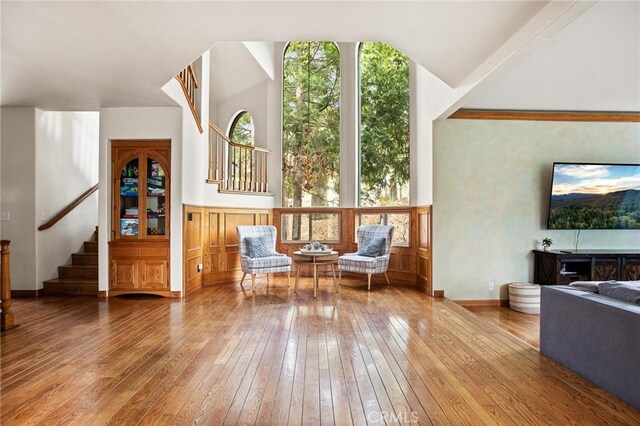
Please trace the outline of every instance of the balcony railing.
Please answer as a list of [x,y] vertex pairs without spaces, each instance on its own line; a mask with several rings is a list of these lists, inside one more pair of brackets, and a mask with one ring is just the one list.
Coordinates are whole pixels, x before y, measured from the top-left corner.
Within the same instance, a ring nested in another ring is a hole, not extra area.
[[214,124],[209,122],[209,162],[207,183],[219,184],[219,192],[248,193],[270,195],[268,185],[268,156],[271,151],[267,149],[233,142]]
[[190,64],[179,73],[175,78],[177,79],[181,86],[191,110],[197,126],[200,133],[203,133],[203,131],[198,111],[196,107],[196,92],[200,86],[192,64]]

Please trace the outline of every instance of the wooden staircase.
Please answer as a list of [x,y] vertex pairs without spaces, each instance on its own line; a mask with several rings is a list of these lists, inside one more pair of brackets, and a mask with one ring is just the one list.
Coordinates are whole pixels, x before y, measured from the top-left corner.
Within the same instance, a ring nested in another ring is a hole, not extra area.
[[45,295],[61,294],[74,295],[97,295],[98,289],[98,229],[97,226],[91,241],[84,241],[83,252],[72,253],[72,265],[58,266],[58,278],[43,282]]

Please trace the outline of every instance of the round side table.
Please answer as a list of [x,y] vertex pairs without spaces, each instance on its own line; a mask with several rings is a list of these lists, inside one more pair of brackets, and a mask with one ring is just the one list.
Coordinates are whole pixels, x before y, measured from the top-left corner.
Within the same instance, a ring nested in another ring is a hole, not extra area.
[[326,252],[313,252],[295,251],[292,257],[294,262],[297,266],[296,278],[294,287],[294,291],[296,293],[301,267],[308,264],[313,266],[313,275],[314,297],[317,297],[318,280],[317,271],[318,266],[330,266],[333,276],[333,281],[336,292],[339,292],[336,279],[335,269],[335,265],[338,261],[338,252],[334,251]]

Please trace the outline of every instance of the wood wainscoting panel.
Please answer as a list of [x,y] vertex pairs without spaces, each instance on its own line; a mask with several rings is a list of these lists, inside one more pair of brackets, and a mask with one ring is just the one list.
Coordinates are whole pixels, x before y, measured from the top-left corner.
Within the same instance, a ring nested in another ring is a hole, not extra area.
[[221,246],[221,218],[222,216],[220,212],[211,211],[205,208],[205,227],[203,231],[205,237],[204,268],[204,273],[205,275],[219,272],[224,270],[224,264]]
[[183,283],[183,291],[185,291],[202,286],[202,279],[203,275],[202,271],[198,269],[198,265],[203,263],[203,256],[205,247],[204,242],[205,237],[204,233],[205,223],[205,216],[202,207],[184,205],[183,210],[183,219],[184,217],[183,236],[184,241],[183,248],[183,258],[184,262],[183,271],[184,276]]
[[229,212],[224,213],[225,227],[223,238],[226,257],[225,255],[226,266],[225,271],[228,272],[241,270],[241,266],[239,250],[239,243],[236,230],[237,226],[246,226],[259,225],[261,214],[254,212]]
[[[200,286],[231,282],[242,277],[236,229],[237,226],[246,225],[274,224],[277,229],[276,248],[278,252],[292,256],[293,252],[300,249],[308,241],[282,242],[282,214],[332,213],[339,214],[339,241],[330,241],[324,242],[341,254],[355,252],[357,248],[356,239],[356,229],[362,214],[408,214],[410,219],[408,244],[404,246],[392,246],[388,275],[392,285],[406,285],[417,286],[427,293],[432,295],[431,270],[431,206],[421,207],[353,208],[277,208],[272,211],[267,209],[249,209],[194,206],[184,206],[184,270],[185,290]],[[372,281],[379,283],[386,283],[384,275],[374,275]],[[201,274],[194,272],[200,262],[205,266]],[[310,267],[302,270],[301,275],[311,275]],[[363,277],[357,274],[345,274],[345,277]],[[320,274],[330,274],[330,270],[324,271]],[[188,224],[189,218],[196,223]],[[199,232],[201,236],[192,235]]]
[[[184,226],[183,261],[185,290],[214,284],[231,282],[241,277],[236,227],[243,225],[271,224],[272,211],[265,209],[247,209],[184,205]],[[197,271],[198,264],[203,264],[203,270]]]
[[431,229],[432,225],[431,206],[416,207],[417,223],[417,285],[427,293],[433,296],[432,271],[432,250]]

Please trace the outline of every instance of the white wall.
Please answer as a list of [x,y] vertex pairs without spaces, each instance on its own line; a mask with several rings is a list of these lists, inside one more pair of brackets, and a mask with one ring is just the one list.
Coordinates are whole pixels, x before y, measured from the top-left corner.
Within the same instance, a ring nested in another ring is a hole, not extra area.
[[430,96],[432,82],[435,78],[422,67],[410,60],[410,167],[410,205],[415,206],[431,205],[433,201],[433,123],[432,118],[436,99]]
[[0,111],[2,124],[0,145],[1,155],[0,171],[1,175],[0,202],[2,212],[9,213],[11,220],[2,222],[1,239],[11,240],[10,250],[11,288],[15,290],[35,290],[39,287],[36,278],[36,204],[35,189],[36,185],[35,156],[35,108],[18,108],[2,107]]
[[182,178],[183,174],[182,159],[182,138],[183,110],[177,107],[146,108],[104,108],[100,110],[100,132],[99,141],[100,159],[99,224],[99,290],[104,291],[109,288],[108,242],[111,238],[111,140],[118,139],[132,140],[171,139],[171,182],[170,245],[170,279],[172,291],[182,291]]
[[[79,196],[98,182],[98,146],[99,112],[65,112],[43,111],[36,109],[35,114],[36,137],[35,164],[36,179],[35,192],[35,211],[38,218],[37,226],[48,220]],[[57,277],[57,266],[71,263],[71,253],[82,252],[82,242],[90,240],[98,221],[98,194],[94,193],[63,219],[48,230],[36,231],[37,259],[36,287],[41,288],[43,281]],[[41,218],[40,214],[45,214],[45,221]]]
[[[533,277],[533,258],[530,250],[540,247],[541,238],[550,237],[558,249],[575,247],[575,230],[546,230],[546,218],[553,161],[640,163],[640,123],[594,123],[461,120],[435,121],[434,134],[433,275],[435,289],[444,289],[447,297],[454,300],[477,300],[506,298],[506,284],[517,281],[531,281]],[[579,249],[640,249],[640,231],[620,230],[581,231]],[[495,282],[496,290],[488,291],[488,281]]]

